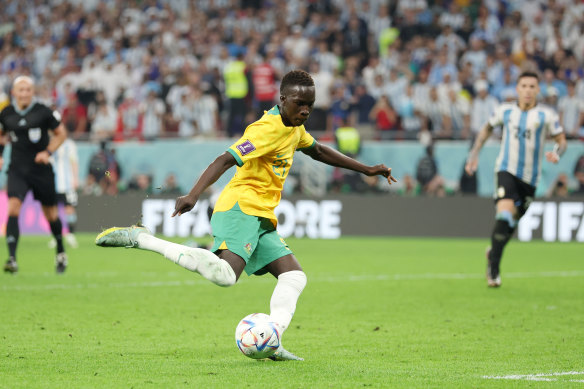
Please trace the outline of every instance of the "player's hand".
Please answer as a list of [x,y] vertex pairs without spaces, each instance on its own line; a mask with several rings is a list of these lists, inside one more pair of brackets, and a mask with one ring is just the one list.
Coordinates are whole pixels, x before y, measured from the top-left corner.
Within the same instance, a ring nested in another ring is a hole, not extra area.
[[193,209],[198,199],[196,198],[192,198],[188,195],[184,195],[186,196],[181,196],[177,198],[175,205],[175,209],[172,215],[172,217],[176,216],[176,215],[180,216],[184,213],[188,212]]
[[545,153],[546,160],[553,163],[558,163],[560,158],[558,154],[556,152],[552,151],[549,151]]
[[388,182],[391,186],[392,182],[397,182],[396,178],[394,178],[391,174],[392,168],[388,168],[383,164],[379,164],[381,165],[376,165],[372,167],[370,172],[366,174],[369,176],[381,175],[387,178]]
[[469,157],[469,158],[466,163],[465,168],[466,173],[470,176],[474,175],[478,167],[478,159],[476,158]]
[[44,164],[46,165],[50,163],[50,154],[46,151],[44,150],[36,154],[35,159],[35,163],[40,164]]
[[3,158],[4,157],[0,156],[0,170],[2,170],[3,164]]

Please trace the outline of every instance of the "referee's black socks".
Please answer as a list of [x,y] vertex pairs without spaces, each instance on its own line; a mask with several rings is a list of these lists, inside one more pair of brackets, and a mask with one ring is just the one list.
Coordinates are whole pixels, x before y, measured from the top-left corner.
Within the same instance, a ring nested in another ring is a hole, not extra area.
[[16,250],[19,238],[19,231],[18,216],[9,216],[6,229],[6,239],[8,247],[9,255],[11,257],[16,258]]
[[57,252],[59,253],[64,252],[63,240],[62,231],[62,225],[61,221],[58,217],[55,221],[51,222],[50,221],[50,225],[51,231],[56,241],[57,245]]

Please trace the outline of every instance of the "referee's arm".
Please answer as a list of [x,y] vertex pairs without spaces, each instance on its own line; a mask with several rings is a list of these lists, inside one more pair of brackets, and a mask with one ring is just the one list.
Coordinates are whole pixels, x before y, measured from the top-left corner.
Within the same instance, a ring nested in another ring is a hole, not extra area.
[[46,149],[36,154],[35,159],[35,163],[45,164],[50,164],[49,157],[60,147],[67,137],[67,132],[63,124],[61,123],[53,130],[53,134]]
[[0,128],[0,170],[2,170],[3,166],[3,153],[5,146],[7,142],[7,135],[4,133],[2,128]]

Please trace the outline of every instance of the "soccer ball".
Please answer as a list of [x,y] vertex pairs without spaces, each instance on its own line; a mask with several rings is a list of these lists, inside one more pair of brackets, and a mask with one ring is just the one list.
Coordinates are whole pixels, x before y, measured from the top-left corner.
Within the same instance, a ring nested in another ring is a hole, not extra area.
[[269,316],[263,313],[252,313],[241,320],[236,328],[235,335],[236,344],[241,352],[248,357],[255,359],[259,359],[266,358],[274,354],[280,345],[280,332],[276,325]]

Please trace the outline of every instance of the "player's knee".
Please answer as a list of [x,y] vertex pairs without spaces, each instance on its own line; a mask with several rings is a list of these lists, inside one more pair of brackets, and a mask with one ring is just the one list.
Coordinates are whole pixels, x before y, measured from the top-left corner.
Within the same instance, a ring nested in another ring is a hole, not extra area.
[[278,276],[278,280],[284,282],[293,287],[300,293],[302,292],[307,283],[307,279],[306,275],[303,271],[299,270],[294,270],[292,271],[284,272]]
[[513,216],[512,212],[505,210],[503,211],[499,211],[496,215],[496,220],[498,220],[506,222],[510,228],[515,228],[517,222]]
[[495,225],[492,237],[494,241],[500,242],[504,244],[510,239],[515,229],[516,223],[510,211],[502,211],[498,213],[497,212]]
[[219,276],[215,278],[214,283],[219,286],[223,287],[227,287],[232,286],[237,282],[237,276],[232,268],[229,264],[225,262],[221,267]]

